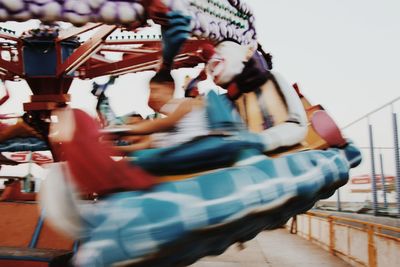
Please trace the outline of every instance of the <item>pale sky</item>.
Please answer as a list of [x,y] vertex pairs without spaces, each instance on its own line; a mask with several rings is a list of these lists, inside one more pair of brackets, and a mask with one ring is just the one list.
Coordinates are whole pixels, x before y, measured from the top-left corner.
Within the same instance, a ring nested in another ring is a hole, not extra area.
[[[274,68],[282,74],[291,82],[298,82],[304,94],[315,104],[322,104],[342,127],[366,113],[400,96],[400,1],[396,0],[278,0],[247,0],[246,2],[254,9],[260,44],[274,56]],[[122,114],[131,110],[132,102],[141,102],[142,106],[136,108],[145,110],[145,102],[147,95],[147,88],[143,79],[134,78],[138,75],[129,75],[118,80],[116,85],[109,93],[117,113]],[[75,105],[84,108],[94,108],[95,100],[90,95],[90,81],[74,82],[71,91]],[[27,101],[29,93],[23,83],[11,84],[13,100],[0,108],[0,113],[21,111],[21,101]],[[388,109],[384,114],[371,117],[371,121],[377,124],[378,138],[378,145],[393,146],[391,135],[383,137],[391,123],[380,124],[386,120],[390,122]],[[349,129],[345,132],[354,139],[360,140],[361,146],[368,146],[364,124],[355,129]],[[8,28],[16,28],[16,24],[5,23]],[[394,107],[395,111],[400,111],[399,101]],[[136,90],[129,90],[134,83]]]
[[259,38],[264,47],[275,56],[275,67],[290,80],[299,82],[305,94],[314,101],[323,104],[342,125],[346,124],[358,117],[400,95],[400,49],[400,0],[303,0],[299,1],[291,0],[272,1],[268,0],[247,0],[252,5],[256,16]]

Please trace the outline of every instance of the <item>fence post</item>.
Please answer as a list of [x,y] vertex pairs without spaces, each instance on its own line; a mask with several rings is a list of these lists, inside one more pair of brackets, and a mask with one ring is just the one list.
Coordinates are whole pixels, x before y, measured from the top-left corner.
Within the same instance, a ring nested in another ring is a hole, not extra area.
[[339,187],[336,191],[337,195],[337,209],[340,213],[342,211],[341,202],[340,193],[340,189]]
[[334,223],[334,219],[330,216],[328,217],[329,229],[329,250],[332,255],[335,255],[335,238]]
[[371,267],[377,267],[376,254],[376,249],[374,239],[374,227],[371,225],[366,226],[368,227],[367,234],[368,232],[368,266]]
[[308,215],[308,238],[311,242],[312,238],[312,230],[311,219],[311,215]]
[[373,211],[375,216],[379,215],[378,214],[378,202],[377,197],[376,178],[375,159],[374,149],[373,134],[373,129],[371,124],[369,122],[369,134],[370,146],[371,166],[371,172],[372,180],[371,180],[373,199]]
[[290,230],[291,235],[292,234],[297,234],[297,215],[294,215],[292,218]]
[[394,143],[395,155],[396,175],[396,185],[397,205],[397,214],[400,218],[400,161],[399,142],[398,132],[397,119],[397,115],[396,113],[392,111],[393,125]]
[[384,171],[383,162],[383,156],[381,152],[380,155],[380,161],[381,177],[382,189],[384,201],[384,208],[386,209],[388,208],[387,195],[387,191],[386,180]]

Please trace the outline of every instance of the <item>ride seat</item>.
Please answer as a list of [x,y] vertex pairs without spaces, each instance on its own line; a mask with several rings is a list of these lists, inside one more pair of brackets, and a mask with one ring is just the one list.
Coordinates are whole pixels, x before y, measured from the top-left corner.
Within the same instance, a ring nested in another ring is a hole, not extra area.
[[241,121],[233,115],[232,110],[223,99],[212,90],[207,97],[207,111],[209,123],[209,130],[218,134],[213,135],[201,136],[183,144],[171,147],[164,148],[148,149],[136,152],[130,155],[133,159],[134,164],[153,174],[162,176],[167,175],[172,175],[187,174],[231,166],[240,158],[240,154],[243,150],[250,149],[258,150],[262,154],[263,146],[260,136],[250,133],[244,129]]
[[316,132],[312,125],[313,121],[312,119],[315,112],[324,109],[319,105],[313,106],[304,96],[297,94],[294,88],[288,85],[279,74],[273,73],[274,77],[261,87],[260,91],[243,94],[236,102],[237,109],[251,132],[257,133],[263,136],[266,148],[264,152],[270,156],[277,156],[298,151],[314,149],[324,149],[329,147],[328,143]]

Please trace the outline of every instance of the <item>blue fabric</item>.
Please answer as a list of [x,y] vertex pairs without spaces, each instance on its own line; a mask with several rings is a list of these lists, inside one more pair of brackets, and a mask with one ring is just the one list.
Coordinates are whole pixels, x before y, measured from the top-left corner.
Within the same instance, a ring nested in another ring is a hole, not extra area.
[[[348,180],[350,165],[359,163],[361,159],[360,152],[350,143],[343,149],[330,149],[326,151],[307,151],[273,159],[266,157],[255,150],[245,151],[236,166],[184,180],[160,184],[148,191],[124,192],[115,194],[101,200],[96,204],[88,204],[81,207],[86,221],[90,221],[93,227],[85,229],[88,237],[82,244],[76,257],[83,266],[108,266],[115,262],[130,259],[139,259],[168,248],[169,253],[152,266],[172,266],[193,261],[205,255],[221,251],[234,242],[250,239],[263,229],[274,229],[291,217],[312,207],[317,200],[329,195]],[[175,246],[180,248],[175,253],[170,250]],[[209,227],[218,225],[218,232]],[[181,248],[178,243],[183,241]]]
[[133,154],[133,163],[154,174],[162,175],[181,174],[201,171],[228,166],[234,163],[237,159],[241,151],[247,148],[253,148],[262,152],[263,148],[263,144],[258,140],[252,141],[240,136],[230,136],[226,137],[220,136],[206,136],[178,146],[156,149],[150,149],[139,151]]
[[163,65],[167,68],[171,68],[173,61],[174,57],[178,54],[184,42],[189,38],[191,33],[190,24],[191,18],[182,14],[181,12],[177,11],[171,11],[166,14],[168,21],[168,25],[162,27],[163,54]]
[[49,148],[44,140],[33,137],[29,137],[27,138],[15,138],[7,140],[4,142],[0,143],[0,152],[9,152],[28,151],[38,151],[49,150]]
[[209,122],[209,126],[210,130],[238,131],[245,130],[244,122],[240,119],[240,115],[236,111],[232,105],[232,102],[224,95],[217,95],[212,89],[207,95],[207,113]]

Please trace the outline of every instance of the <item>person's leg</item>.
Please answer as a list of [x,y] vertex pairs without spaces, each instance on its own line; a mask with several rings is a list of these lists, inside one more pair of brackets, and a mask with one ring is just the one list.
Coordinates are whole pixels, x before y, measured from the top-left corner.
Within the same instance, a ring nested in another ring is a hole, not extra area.
[[75,110],[65,110],[55,113],[59,121],[51,126],[50,140],[54,143],[61,143],[59,153],[60,158],[67,161],[75,182],[82,193],[90,193],[95,192],[99,194],[106,194],[111,192],[144,189],[151,187],[154,183],[153,177],[138,167],[130,164],[124,161],[115,161],[109,157],[113,154],[112,147],[99,143],[99,127],[98,123],[83,111],[74,109]]

